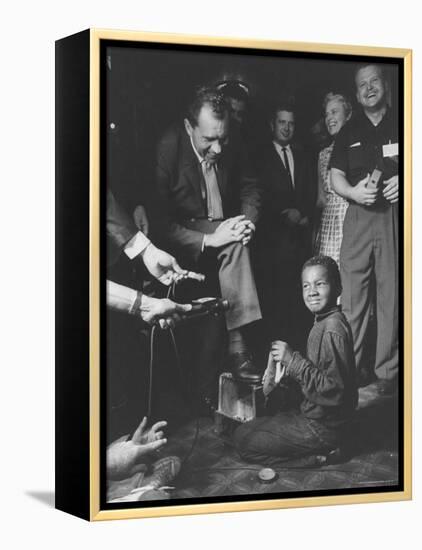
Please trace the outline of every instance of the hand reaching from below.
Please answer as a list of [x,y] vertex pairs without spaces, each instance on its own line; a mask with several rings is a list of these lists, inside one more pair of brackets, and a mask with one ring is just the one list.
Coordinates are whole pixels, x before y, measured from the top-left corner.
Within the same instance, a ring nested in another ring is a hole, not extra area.
[[127,441],[126,436],[114,442],[107,448],[106,456],[107,464],[107,475],[109,479],[124,479],[130,477],[135,474],[146,470],[145,462],[150,454],[165,445],[167,441],[162,430],[168,423],[162,420],[153,425],[150,429],[146,430],[147,418],[144,417],[131,439]]

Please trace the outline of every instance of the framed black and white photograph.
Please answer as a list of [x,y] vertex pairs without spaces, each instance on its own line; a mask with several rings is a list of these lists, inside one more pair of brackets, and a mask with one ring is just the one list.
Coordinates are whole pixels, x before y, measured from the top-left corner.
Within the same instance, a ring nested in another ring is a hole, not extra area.
[[411,486],[411,50],[260,41],[99,30],[88,30],[56,42],[56,276],[57,280],[56,385],[56,507],[89,520],[204,513],[410,499]]

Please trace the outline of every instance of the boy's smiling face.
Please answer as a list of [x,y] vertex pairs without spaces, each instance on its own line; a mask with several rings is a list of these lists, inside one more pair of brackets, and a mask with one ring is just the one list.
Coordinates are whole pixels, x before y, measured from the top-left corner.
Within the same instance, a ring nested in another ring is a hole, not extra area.
[[326,267],[321,265],[313,265],[305,268],[302,274],[302,287],[303,297],[306,307],[313,313],[323,313],[336,305],[339,291],[330,279]]

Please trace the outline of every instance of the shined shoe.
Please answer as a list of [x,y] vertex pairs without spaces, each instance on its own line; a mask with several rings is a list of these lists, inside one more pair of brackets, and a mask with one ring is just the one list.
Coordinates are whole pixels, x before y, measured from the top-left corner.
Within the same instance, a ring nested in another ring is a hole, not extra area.
[[154,489],[167,488],[176,477],[180,471],[181,465],[181,460],[176,456],[169,456],[158,460],[153,465],[152,474],[144,478],[142,482],[143,487],[147,486]]
[[256,369],[252,361],[251,355],[247,352],[239,352],[231,355],[229,359],[230,363],[231,371],[235,379],[239,381],[251,384],[252,383],[259,383],[261,380],[261,375]]

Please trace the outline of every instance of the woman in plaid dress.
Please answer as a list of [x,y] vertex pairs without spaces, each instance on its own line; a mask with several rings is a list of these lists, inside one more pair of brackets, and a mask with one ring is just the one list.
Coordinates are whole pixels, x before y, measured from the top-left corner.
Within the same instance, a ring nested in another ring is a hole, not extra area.
[[334,192],[331,186],[329,165],[336,135],[351,116],[352,110],[351,104],[343,95],[330,92],[326,95],[323,103],[327,130],[332,139],[332,144],[320,151],[318,163],[318,198],[317,207],[323,208],[318,231],[315,239],[314,254],[331,256],[338,264],[343,233],[343,223],[348,205],[347,201]]

